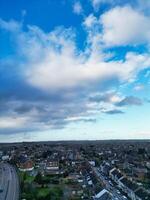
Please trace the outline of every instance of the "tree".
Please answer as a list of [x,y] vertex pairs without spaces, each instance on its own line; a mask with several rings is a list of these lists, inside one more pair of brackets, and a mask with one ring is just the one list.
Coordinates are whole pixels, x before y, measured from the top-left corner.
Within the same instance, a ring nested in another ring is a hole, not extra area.
[[35,178],[35,182],[39,183],[37,184],[42,184],[43,183],[42,178],[42,177],[41,173],[38,173]]

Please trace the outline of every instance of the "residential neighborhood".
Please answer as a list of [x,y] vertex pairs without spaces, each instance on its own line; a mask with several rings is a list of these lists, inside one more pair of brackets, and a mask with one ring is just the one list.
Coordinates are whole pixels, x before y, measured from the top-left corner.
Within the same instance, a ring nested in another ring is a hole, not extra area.
[[[90,200],[145,200],[150,200],[150,143],[147,141],[139,141],[138,143],[134,141],[118,141],[114,142],[108,141],[83,141],[73,142],[50,142],[26,143],[2,144],[0,147],[0,166],[8,164],[16,170],[20,184],[20,199],[33,200],[33,199],[42,200],[54,199],[71,200],[81,199]],[[0,184],[0,195],[2,194],[4,189],[1,181]],[[2,171],[0,171],[1,175],[2,177]]]

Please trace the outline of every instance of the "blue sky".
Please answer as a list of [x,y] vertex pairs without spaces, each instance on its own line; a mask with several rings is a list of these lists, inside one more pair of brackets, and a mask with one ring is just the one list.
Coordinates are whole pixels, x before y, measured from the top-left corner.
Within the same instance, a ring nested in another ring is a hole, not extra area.
[[8,0],[0,0],[0,115],[0,141],[4,142],[42,140],[116,139],[150,139],[150,125],[149,121],[150,99],[149,89],[150,85],[150,1],[142,0],[125,1],[117,0],[44,0],[16,0],[12,1]]

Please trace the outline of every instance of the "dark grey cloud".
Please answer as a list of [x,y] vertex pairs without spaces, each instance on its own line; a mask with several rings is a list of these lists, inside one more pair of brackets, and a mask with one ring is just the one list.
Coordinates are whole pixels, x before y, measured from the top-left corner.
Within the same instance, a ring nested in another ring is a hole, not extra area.
[[[84,90],[81,88],[76,88],[73,90],[67,90],[49,91],[49,93],[44,92],[27,84],[17,71],[12,69],[14,66],[8,62],[4,63],[4,61],[0,67],[0,82],[3,87],[1,87],[0,96],[0,116],[3,117],[11,116],[14,117],[20,117],[27,116],[32,119],[24,127],[8,128],[0,128],[0,134],[9,134],[13,133],[37,131],[47,129],[62,129],[70,123],[79,121],[87,123],[95,123],[96,119],[92,118],[89,114],[90,108],[87,107],[87,102],[99,102],[110,103],[110,99],[116,92],[108,92],[104,90],[117,83],[114,81],[109,83],[100,88],[101,94],[93,96],[89,98],[87,96],[92,93],[99,90],[99,84],[95,85],[95,91],[92,87],[84,88]],[[134,105],[140,105],[140,100],[135,97],[126,97],[115,106]],[[112,115],[119,114],[123,114],[124,112],[120,110],[115,109],[113,110],[105,111],[99,110],[99,113],[103,112],[104,113]],[[66,119],[75,117],[80,116],[81,118],[77,120],[72,121],[66,120]]]
[[87,122],[96,123],[97,120],[93,118],[88,118],[90,119],[85,119],[82,121]]
[[[68,125],[68,124],[72,122],[94,123],[97,121],[92,117],[88,114],[89,109],[86,104],[88,100],[87,96],[94,91],[93,87],[89,88],[76,88],[72,90],[61,90],[45,92],[33,87],[26,82],[19,72],[20,68],[20,63],[14,62],[8,61],[10,62],[0,62],[0,82],[1,86],[0,97],[0,117],[8,117],[17,118],[26,116],[31,118],[24,127],[19,127],[6,128],[0,127],[0,134],[12,134],[21,132],[22,133],[34,131],[44,130],[45,128],[50,129],[61,129]],[[77,120],[73,121],[65,120],[76,116],[80,116],[81,118]],[[102,100],[106,101],[106,97]]]
[[134,105],[138,106],[142,105],[142,100],[140,98],[133,96],[128,96],[126,97],[119,102],[118,101],[115,105],[120,107],[125,106],[130,106]]
[[116,109],[112,109],[114,110],[103,111],[103,113],[113,115],[120,114],[124,114],[124,112],[120,110]]
[[26,113],[32,110],[33,109],[32,105],[20,105],[22,106],[19,106],[13,110],[16,110],[14,111],[20,114]]
[[[75,93],[71,95],[66,90],[66,93],[50,94],[45,96],[39,90],[39,94],[36,99],[33,92],[28,94],[28,91],[24,90],[20,98],[20,94],[15,93],[15,96],[13,96],[9,93],[8,95],[4,95],[5,99],[0,100],[0,111],[1,111],[0,115],[3,119],[3,117],[10,117],[14,118],[23,117],[27,116],[27,117],[31,118],[25,126],[25,127],[0,128],[0,134],[11,134],[17,133],[20,131],[21,133],[26,132],[37,131],[47,129],[61,129],[68,125],[69,123],[74,122],[66,119],[78,116],[83,116],[78,121],[89,123],[94,123],[96,119],[90,118],[84,119],[84,116],[88,117],[88,112],[87,114],[88,109],[86,105],[86,99],[84,95],[79,96],[79,92],[75,91]],[[24,95],[29,95],[34,97],[27,97],[23,98]],[[8,91],[11,92],[11,90]]]

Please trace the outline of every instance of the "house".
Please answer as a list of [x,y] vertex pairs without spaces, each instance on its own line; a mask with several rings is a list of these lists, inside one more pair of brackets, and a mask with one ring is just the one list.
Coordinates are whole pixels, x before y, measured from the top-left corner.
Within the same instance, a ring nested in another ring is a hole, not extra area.
[[25,160],[25,161],[20,163],[19,166],[19,170],[23,172],[29,172],[33,170],[34,168],[33,162],[30,160]]
[[150,162],[146,162],[146,166],[149,170],[150,168]]
[[2,156],[2,161],[8,161],[10,159],[9,155],[6,155]]
[[55,161],[48,161],[46,164],[46,169],[49,170],[53,170],[51,171],[55,170],[59,170],[59,162],[54,160]]
[[45,170],[46,168],[46,173],[51,174],[59,174],[60,173],[59,168],[59,164],[58,160],[50,160],[46,162],[46,166]]
[[148,171],[146,167],[137,167],[133,168],[133,173],[137,180],[142,181],[145,177]]
[[123,176],[119,170],[115,168],[112,168],[114,169],[110,170],[109,174],[111,179],[118,184],[119,178],[120,180]]
[[132,200],[136,200],[136,198],[135,191],[139,188],[137,187],[139,186],[126,178],[124,177],[119,180],[119,185],[118,185],[122,190],[124,192],[128,195],[128,197],[132,199]]
[[89,164],[94,167],[95,167],[95,161],[89,161]]
[[93,199],[96,200],[111,200],[111,196],[109,192],[105,189],[104,189],[99,192],[99,193],[95,195]]
[[112,168],[109,164],[110,163],[104,163],[100,165],[100,171],[102,172],[107,176],[109,176],[109,172],[110,172]]
[[146,192],[143,188],[139,188],[135,193],[136,200],[150,200],[150,193]]

